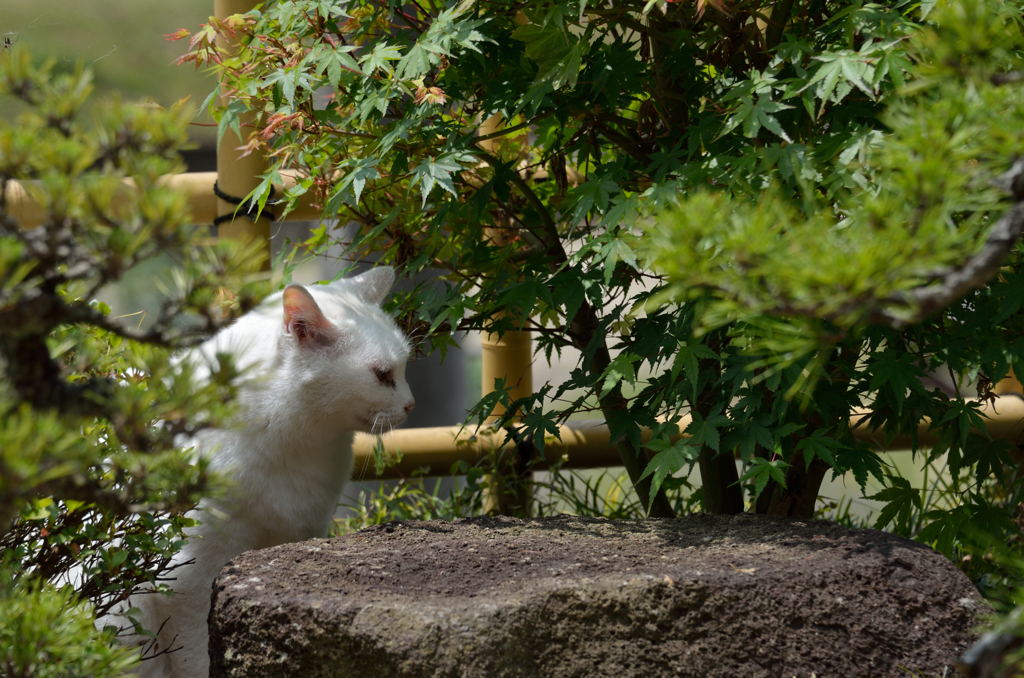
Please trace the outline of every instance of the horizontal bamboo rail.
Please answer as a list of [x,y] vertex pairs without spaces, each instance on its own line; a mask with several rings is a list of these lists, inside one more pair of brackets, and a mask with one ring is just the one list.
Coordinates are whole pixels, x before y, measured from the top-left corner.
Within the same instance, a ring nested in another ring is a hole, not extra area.
[[[493,452],[506,444],[506,431],[494,428],[474,429],[458,426],[396,429],[382,436],[382,444],[387,451],[401,453],[401,459],[385,468],[381,478],[393,478],[406,477],[418,472],[428,475],[450,475],[452,465],[460,461],[472,465],[488,459]],[[559,462],[564,466],[574,468],[593,468],[620,465],[618,449],[611,443],[607,427],[597,420],[560,426],[561,439],[550,438],[546,443],[543,457],[539,458],[538,468],[548,468]],[[377,437],[367,434],[357,434],[355,442],[355,468],[358,475],[359,469],[373,468],[374,450]]]
[[[397,430],[382,437],[386,450],[402,453],[401,460],[385,468],[381,478],[395,478],[407,476],[417,471],[432,475],[448,475],[454,462],[477,463],[504,443],[505,432],[489,430],[475,431],[459,426]],[[564,468],[595,468],[619,465],[618,450],[610,441],[608,429],[600,421],[565,425],[560,428],[560,439],[553,437],[546,442],[544,456],[538,460],[537,468],[546,468],[559,461]],[[1024,400],[1013,392],[1020,392],[1020,383],[1009,379],[996,387],[996,392],[1004,394],[982,407],[989,433],[994,439],[1021,442],[1024,437]],[[194,221],[211,223],[218,212],[218,201],[213,192],[216,172],[196,172],[166,176],[167,185],[186,194]],[[38,225],[45,216],[44,208],[32,198],[30,186],[12,180],[6,187],[7,210],[23,228]],[[867,429],[862,423],[869,412],[856,413],[850,423],[856,436],[878,448],[884,444],[884,432]],[[372,436],[361,434],[356,439],[356,469],[372,468],[375,440]],[[487,362],[485,374],[492,382],[484,385],[486,390],[493,389],[493,380],[512,369],[485,350],[483,358]],[[303,201],[287,216],[291,220],[315,219],[321,216],[308,199]],[[935,441],[929,422],[925,421],[917,428],[922,445]],[[529,364],[529,343],[519,347],[512,362]],[[889,441],[888,450],[908,449],[911,442],[907,436]],[[284,190],[295,180],[286,174]],[[126,182],[126,190],[132,190],[131,182]],[[688,422],[684,420],[679,423],[683,429]]]
[[[451,466],[459,460],[474,465],[507,441],[505,431],[491,429],[473,430],[466,427],[453,426],[392,431],[382,437],[383,446],[390,452],[401,452],[401,459],[385,468],[380,478],[390,479],[410,476],[417,472],[427,475],[451,475]],[[539,470],[559,464],[562,468],[577,469],[621,466],[617,448],[611,441],[608,428],[601,421],[587,421],[560,426],[560,439],[553,436],[546,438],[543,455],[539,455],[535,469]],[[1020,443],[1024,437],[1024,398],[1017,395],[1003,395],[992,401],[983,402],[979,410],[986,419],[986,429],[993,439]],[[871,410],[862,410],[854,413],[850,423],[855,437],[877,449],[894,451],[910,449],[912,441],[910,436],[900,436],[886,442],[884,432],[867,428],[865,422]],[[355,469],[373,468],[375,437],[360,433],[355,440]],[[936,442],[937,437],[928,420],[919,423],[917,432],[919,444],[927,446]],[[690,421],[685,416],[678,424],[682,430]],[[643,440],[649,439],[650,431],[644,431]]]
[[[213,190],[214,184],[217,180],[217,172],[190,172],[165,176],[163,181],[166,186],[182,192],[186,197],[190,211],[190,217],[194,223],[212,223],[218,213],[218,201]],[[44,206],[39,204],[32,196],[33,182],[9,181],[6,186],[5,195],[8,213],[22,228],[29,228],[40,225],[45,218],[46,214]],[[316,220],[321,218],[321,213],[313,204],[312,197],[307,195],[300,198],[293,212],[288,215],[288,220]],[[277,195],[295,184],[295,174],[283,172],[284,185],[275,187]],[[124,182],[126,192],[134,191],[134,185],[129,179]]]
[[[457,426],[398,430],[383,436],[384,448],[402,454],[401,460],[385,468],[381,478],[399,478],[418,471],[433,475],[449,475],[453,463],[460,460],[472,464],[480,461],[505,442],[505,432],[489,430],[476,431]],[[544,456],[538,460],[537,468],[549,467],[559,460],[564,468],[595,468],[619,465],[618,450],[610,441],[608,429],[599,421],[565,425],[560,428],[560,439],[553,437],[546,442]],[[1009,379],[995,388],[1002,395],[991,404],[983,404],[988,432],[994,439],[1021,442],[1024,437],[1024,400],[1013,392],[1020,392],[1019,382]],[[185,193],[195,222],[212,222],[218,211],[218,202],[212,190],[217,176],[215,172],[196,172],[167,176],[167,185]],[[12,180],[6,187],[7,210],[23,228],[38,225],[45,216],[44,208],[32,198],[30,186]],[[867,429],[862,423],[869,412],[856,413],[851,422],[855,436],[877,448],[884,444],[884,432]],[[370,468],[373,462],[375,438],[361,433],[356,439],[356,469]],[[308,200],[304,200],[287,216],[290,220],[313,219],[321,216]],[[486,377],[492,380],[509,371],[508,365],[491,365],[493,351],[485,351],[484,360],[488,362]],[[923,421],[918,428],[920,442],[925,445],[935,441],[929,422]],[[907,436],[889,441],[888,449],[908,449],[911,442]],[[526,350],[516,350],[515,363],[529,361],[528,343]],[[285,189],[294,181],[293,176],[285,175]],[[131,182],[126,182],[126,190],[132,190]],[[688,422],[684,420],[679,423],[683,429]],[[494,388],[493,382],[484,388]]]
[[[473,465],[491,456],[506,443],[506,432],[492,428],[474,430],[459,426],[396,430],[381,437],[389,454],[400,453],[400,460],[387,466],[380,478],[399,478],[419,472],[429,475],[450,475],[452,465],[460,460]],[[537,455],[536,469],[559,464],[565,468],[595,468],[621,465],[617,448],[611,441],[609,430],[602,422],[581,422],[561,426],[558,435],[546,438],[543,453]],[[483,390],[489,391],[499,377],[519,390],[527,389],[532,352],[528,333],[513,333],[510,341],[484,342]],[[166,185],[185,194],[194,223],[212,223],[219,214],[230,214],[234,207],[213,194],[218,172],[195,172],[165,176]],[[228,194],[241,197],[253,188],[266,163],[262,157],[243,157],[238,152],[241,140],[228,133],[218,149],[219,186]],[[1007,380],[996,391],[1005,394],[981,406],[991,437],[1019,443],[1024,435],[1024,398],[1009,393],[1021,391],[1020,382]],[[22,183],[11,181],[4,186],[7,211],[22,228],[31,228],[43,222],[46,208],[33,199],[31,182]],[[864,423],[869,411],[855,413],[850,422],[855,436],[877,448],[904,449],[911,447],[909,437],[886,441],[884,432],[868,429]],[[259,224],[242,217],[221,226],[220,233],[230,237],[266,236],[266,218],[259,219]],[[358,474],[372,465],[377,438],[360,433],[355,440],[355,467]],[[250,10],[257,0],[214,0],[214,15],[221,17]],[[322,216],[308,195],[302,197],[287,218],[291,220],[316,220]],[[926,445],[936,440],[928,421],[922,421],[918,428],[919,443]],[[275,187],[278,196],[295,183],[295,176],[283,172],[284,185]],[[125,191],[135,190],[131,181],[125,181]],[[679,421],[682,430],[689,420]]]

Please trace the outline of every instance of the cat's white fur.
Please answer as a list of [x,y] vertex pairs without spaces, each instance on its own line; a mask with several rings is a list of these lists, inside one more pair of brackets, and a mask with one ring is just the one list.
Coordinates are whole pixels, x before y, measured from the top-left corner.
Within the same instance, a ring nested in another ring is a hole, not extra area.
[[223,496],[206,499],[191,513],[200,523],[186,532],[189,540],[174,562],[187,563],[172,571],[174,595],[143,594],[130,601],[141,613],[142,626],[160,631],[157,646],[148,648],[145,654],[171,650],[141,662],[140,677],[202,678],[208,675],[207,626],[212,581],[225,563],[241,552],[325,535],[341,490],[351,475],[353,431],[377,432],[402,423],[414,402],[404,374],[409,348],[406,338],[379,305],[395,280],[393,269],[379,266],[363,274],[322,286],[293,286],[275,294],[185,357],[198,365],[211,364],[219,353],[229,353],[247,379],[239,393],[238,414],[231,427],[204,432],[194,443],[230,484]]

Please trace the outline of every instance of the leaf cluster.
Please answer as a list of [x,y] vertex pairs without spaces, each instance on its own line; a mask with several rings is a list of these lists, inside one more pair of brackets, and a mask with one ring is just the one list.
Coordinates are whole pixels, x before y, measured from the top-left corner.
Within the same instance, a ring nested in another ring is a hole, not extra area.
[[45,678],[94,675],[121,675],[133,665],[134,659],[130,649],[112,646],[107,633],[96,630],[91,608],[69,590],[58,590],[20,582],[5,573],[0,588],[0,617],[4,622],[0,627],[0,658],[6,675]]
[[[973,393],[934,386],[927,376],[944,366],[975,381],[983,397],[1020,357],[1016,254],[999,278],[980,259],[1008,202],[998,181],[1019,151],[1019,3],[999,0],[950,3],[663,2],[471,3],[297,0],[274,3],[201,29],[196,35],[230,34],[242,41],[239,53],[218,52],[209,38],[196,39],[185,59],[214,66],[230,91],[233,103],[215,110],[223,129],[238,129],[242,113],[255,115],[247,146],[270,155],[273,165],[254,195],[265,200],[285,168],[301,177],[282,203],[310,193],[325,215],[357,230],[350,255],[380,257],[412,275],[429,269],[440,278],[399,300],[399,311],[410,330],[443,348],[456,330],[532,330],[538,355],[579,355],[567,383],[539,385],[533,395],[513,401],[505,383],[497,383],[472,412],[483,419],[500,404],[512,439],[541,447],[559,423],[596,411],[606,421],[644,506],[662,516],[673,512],[662,491],[699,467],[704,509],[810,516],[825,475],[850,472],[866,493],[869,481],[897,489],[884,459],[853,434],[858,423],[915,440],[919,419],[929,416],[958,477],[976,490],[1007,469],[1005,453],[985,437]],[[305,245],[314,251],[339,238],[325,224]],[[947,282],[971,269],[982,276],[972,292]]]
[[[999,45],[999,50],[971,48],[983,29],[963,29],[963,12],[977,10],[978,2],[939,8],[929,17],[937,23],[917,32],[906,46],[907,56],[922,65],[902,87],[882,117],[890,131],[862,154],[859,164],[870,169],[873,184],[824,193],[814,184],[803,185],[796,199],[778,184],[749,201],[721,191],[701,191],[688,195],[645,228],[644,244],[652,265],[672,280],[671,294],[710,298],[704,309],[708,325],[763,316],[810,318],[832,326],[810,337],[809,348],[831,336],[834,341],[850,329],[866,323],[909,324],[955,303],[963,293],[986,284],[997,273],[997,265],[971,268],[971,260],[988,235],[1005,259],[1015,241],[993,224],[1020,195],[1011,185],[1020,171],[1012,165],[1024,150],[1024,139],[1018,130],[1024,110],[1020,87],[1006,86],[1002,79],[1018,65],[1022,41],[1021,22],[1008,3],[997,3],[986,10],[1000,19],[987,22],[986,44]],[[950,281],[958,272],[965,280],[955,285]],[[951,293],[939,296],[944,284]]]

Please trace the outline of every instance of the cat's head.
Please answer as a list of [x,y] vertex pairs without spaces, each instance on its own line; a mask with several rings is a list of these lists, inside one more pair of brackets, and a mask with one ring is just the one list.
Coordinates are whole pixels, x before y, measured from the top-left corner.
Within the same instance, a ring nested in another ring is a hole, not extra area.
[[393,268],[381,266],[356,276],[339,280],[330,284],[313,286],[289,285],[282,294],[283,332],[280,343],[287,378],[300,387],[302,401],[314,417],[345,429],[378,433],[387,431],[403,422],[415,404],[405,377],[406,362],[409,355],[409,343],[392,318],[379,307],[395,280]]

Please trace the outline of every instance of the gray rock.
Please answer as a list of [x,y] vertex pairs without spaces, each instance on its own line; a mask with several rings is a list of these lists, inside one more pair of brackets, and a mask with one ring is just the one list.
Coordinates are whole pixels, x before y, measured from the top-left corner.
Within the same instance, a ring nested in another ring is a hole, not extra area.
[[386,524],[338,539],[316,540],[245,553],[229,563],[215,583],[210,623],[211,676],[394,677],[644,676],[743,677],[944,675],[974,638],[973,625],[987,607],[969,581],[950,562],[924,546],[877,531],[844,528],[825,522],[798,522],[748,516],[701,516],[673,520],[617,521],[563,517],[526,521],[504,518]]

